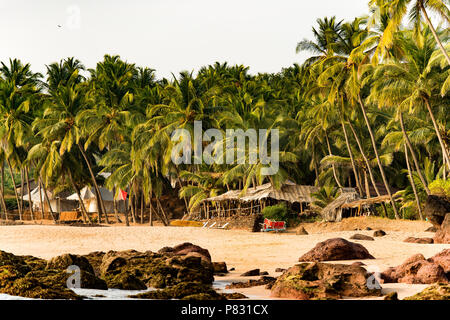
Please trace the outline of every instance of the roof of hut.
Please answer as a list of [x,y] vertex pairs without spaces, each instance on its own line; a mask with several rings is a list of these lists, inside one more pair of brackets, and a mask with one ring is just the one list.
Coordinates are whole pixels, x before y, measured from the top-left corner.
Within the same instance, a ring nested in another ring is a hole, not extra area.
[[[368,199],[362,199],[343,204],[341,208],[357,208],[361,206],[366,206],[374,204],[390,202],[390,198],[389,195],[382,195],[384,196],[370,198]],[[396,198],[395,194],[394,196],[393,194],[394,199]]]
[[241,190],[231,190],[218,196],[205,199],[204,201],[221,201],[236,200],[244,202],[248,202],[268,198],[287,201],[292,203],[297,202],[305,202],[309,203],[314,200],[311,194],[318,191],[318,187],[298,185],[292,182],[288,181],[283,184],[278,191],[270,182],[253,188],[248,188],[243,195]]
[[328,221],[340,221],[342,218],[342,210],[340,210],[345,204],[350,203],[361,198],[356,192],[342,192],[337,198],[326,206],[326,207],[321,210],[321,214],[324,219]]

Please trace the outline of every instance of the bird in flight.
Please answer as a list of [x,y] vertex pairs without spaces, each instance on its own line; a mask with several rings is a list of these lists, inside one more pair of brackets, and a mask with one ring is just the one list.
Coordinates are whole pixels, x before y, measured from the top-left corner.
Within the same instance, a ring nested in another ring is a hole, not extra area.
[[58,24],[59,25],[57,25],[60,29],[62,26]]

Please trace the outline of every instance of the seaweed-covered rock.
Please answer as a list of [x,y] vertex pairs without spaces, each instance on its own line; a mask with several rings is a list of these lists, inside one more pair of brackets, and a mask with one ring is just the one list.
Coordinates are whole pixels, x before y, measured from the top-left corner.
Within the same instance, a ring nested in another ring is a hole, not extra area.
[[408,297],[403,300],[450,300],[450,286],[449,284],[441,283],[436,283],[426,288],[421,292],[409,297]]
[[354,235],[350,237],[350,239],[355,240],[361,240],[374,241],[374,238],[366,235],[360,234],[354,234]]
[[[148,287],[163,288],[175,285],[184,282],[197,282],[205,284],[210,284],[214,281],[212,264],[202,261],[202,257],[190,254],[182,255],[164,254],[149,252],[126,251],[118,252],[110,251],[104,255],[100,269],[102,275],[105,279],[109,287],[114,286],[114,287],[121,286],[118,281],[122,279],[127,281],[122,285],[127,287],[130,280],[133,285],[138,284],[131,276],[141,281]],[[120,274],[124,275],[117,277]]]
[[226,298],[228,300],[247,299],[248,299],[248,297],[241,293],[235,292],[231,293],[222,293],[222,296]]
[[369,288],[367,284],[371,274],[361,267],[339,264],[332,264],[316,262],[314,263],[304,263],[293,266],[277,279],[271,290],[272,297],[286,298],[290,298],[302,300],[321,299],[339,299],[345,296],[352,297],[377,296],[381,296],[381,288]]
[[100,251],[96,251],[85,255],[83,255],[89,262],[94,270],[94,272],[96,276],[100,276],[100,266],[102,262],[105,252]]
[[211,285],[202,284],[197,282],[184,282],[173,286],[160,290],[149,291],[144,293],[139,294],[130,296],[131,298],[150,299],[180,299],[187,298],[195,300],[203,300],[203,298],[209,298],[205,300],[221,300],[225,299],[212,288]]
[[391,292],[384,297],[384,300],[398,300],[398,296],[397,292],[393,291],[394,292]]
[[301,257],[299,259],[300,262],[305,261],[332,261],[343,260],[366,259],[375,259],[368,251],[365,247],[360,244],[354,243],[341,238],[334,238],[320,242],[312,249]]
[[109,288],[119,289],[126,290],[144,290],[148,288],[145,283],[132,274],[128,272],[123,272],[116,274],[107,274],[105,277],[108,287]]
[[225,262],[212,262],[213,270],[214,268],[214,273],[217,274],[228,273],[227,266]]
[[275,283],[276,279],[276,278],[268,276],[263,276],[256,280],[252,279],[251,279],[245,282],[234,282],[228,285],[226,285],[226,289],[247,288],[256,286],[267,285]]

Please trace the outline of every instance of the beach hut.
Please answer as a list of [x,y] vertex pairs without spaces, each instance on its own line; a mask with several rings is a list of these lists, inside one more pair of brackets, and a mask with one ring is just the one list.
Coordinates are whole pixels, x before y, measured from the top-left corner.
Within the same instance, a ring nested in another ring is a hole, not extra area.
[[[80,192],[81,198],[88,213],[97,213],[98,211],[97,203],[95,193],[94,187],[89,187],[85,186]],[[103,187],[99,187],[100,194],[102,199],[105,206],[106,213],[114,213],[114,196],[113,192]],[[116,200],[117,212],[124,212],[126,209],[126,204],[125,200],[121,197]],[[66,198],[72,200],[79,201],[78,193],[73,194]]]
[[[55,195],[51,191],[47,190],[47,194],[50,204],[52,211],[60,213],[64,211],[73,211],[77,206],[77,202],[70,199],[64,198],[68,193],[59,193]],[[40,187],[35,187],[31,192],[24,195],[23,200],[26,201],[32,201],[34,210],[39,211],[41,210],[41,196],[42,198],[43,212],[51,212],[47,202],[44,194],[44,190],[39,188]]]
[[290,181],[286,181],[278,190],[272,183],[268,183],[248,189],[244,192],[241,190],[231,190],[215,197],[211,197],[203,200],[197,215],[204,216],[208,218],[215,216],[223,217],[230,216],[237,213],[245,215],[252,214],[258,214],[267,206],[273,205],[282,202],[288,203],[294,211],[303,212],[314,200],[312,193],[317,192],[319,187],[311,186],[298,185]]
[[344,216],[344,210],[346,210],[342,207],[346,204],[354,201],[360,199],[360,197],[357,192],[342,192],[335,200],[330,203],[324,208],[321,211],[321,216],[327,221],[333,222],[334,221],[341,221]]

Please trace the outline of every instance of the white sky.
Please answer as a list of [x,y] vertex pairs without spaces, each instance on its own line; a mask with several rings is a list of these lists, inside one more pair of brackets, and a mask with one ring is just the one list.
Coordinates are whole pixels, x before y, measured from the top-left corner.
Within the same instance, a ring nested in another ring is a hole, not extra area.
[[295,53],[296,43],[304,38],[312,38],[311,28],[317,18],[335,15],[339,19],[350,19],[368,13],[367,0],[181,0],[0,0],[0,60],[5,61],[10,58],[19,58],[24,62],[30,62],[34,71],[45,72],[45,65],[73,55],[90,68],[106,54],[118,54],[127,61],[155,69],[158,77],[170,77],[172,72],[176,74],[181,70],[197,71],[199,67],[219,61],[250,66],[250,72],[276,72],[297,62],[301,63],[307,55]]

